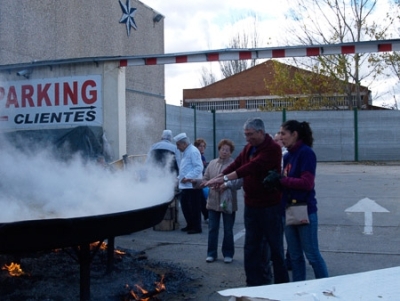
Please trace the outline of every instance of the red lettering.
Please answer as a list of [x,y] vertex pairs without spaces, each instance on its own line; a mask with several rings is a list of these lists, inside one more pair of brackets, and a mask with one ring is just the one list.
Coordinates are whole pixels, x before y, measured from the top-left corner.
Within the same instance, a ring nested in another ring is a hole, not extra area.
[[22,107],[26,107],[28,102],[30,107],[34,107],[35,106],[33,100],[34,89],[32,85],[22,85],[21,90],[21,105]]
[[77,93],[78,89],[78,82],[74,81],[73,84],[73,90],[69,85],[69,83],[65,82],[63,86],[63,105],[68,105],[68,97],[74,105],[78,104],[78,97]]
[[18,100],[16,92],[14,86],[11,86],[8,92],[6,106],[4,107],[9,108],[11,104],[15,106],[15,108],[19,108]]
[[96,87],[96,85],[95,81],[91,80],[88,80],[84,82],[82,86],[81,94],[83,102],[87,104],[92,104],[96,102],[97,100],[97,91],[98,90],[94,89],[89,90],[88,87]]
[[59,106],[60,102],[59,93],[60,88],[59,90],[59,83],[55,83],[54,94],[54,104],[55,106]]
[[47,107],[52,105],[48,94],[48,91],[51,86],[51,84],[45,84],[43,88],[42,89],[42,84],[38,84],[37,93],[37,106],[41,108],[43,99]]
[[58,82],[47,82],[43,80],[40,82],[35,84],[19,83],[9,86],[0,86],[0,101],[6,102],[1,106],[4,108],[34,108],[68,106],[87,105],[91,106],[97,102],[100,92],[96,80],[90,79],[81,81],[68,79],[67,80]]

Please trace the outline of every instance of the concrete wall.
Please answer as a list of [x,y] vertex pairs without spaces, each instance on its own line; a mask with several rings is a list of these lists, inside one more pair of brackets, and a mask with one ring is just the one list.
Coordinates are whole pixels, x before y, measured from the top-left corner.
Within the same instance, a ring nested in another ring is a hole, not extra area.
[[[389,110],[391,111],[358,111],[356,115],[354,111],[314,111],[310,112],[296,111],[286,111],[286,120],[293,119],[309,122],[314,134],[314,148],[318,161],[325,161],[329,162],[338,161],[395,161],[400,160],[400,135],[398,129],[400,125],[400,111]],[[214,138],[217,144],[220,139],[225,138],[233,140],[236,146],[233,156],[237,155],[246,143],[243,134],[243,124],[249,117],[259,117],[263,119],[268,133],[273,135],[278,131],[283,120],[283,112],[252,112],[230,113],[215,113],[215,129],[213,125],[213,113],[196,111],[192,109],[167,105],[167,128],[171,129],[174,134],[185,130],[190,137],[196,136],[205,138],[207,142],[206,157],[208,161],[218,154],[214,149]],[[358,148],[356,148],[356,137],[358,141]],[[196,118],[196,127],[193,123]],[[354,125],[357,119],[357,126]]]
[[[153,22],[155,11],[138,0],[130,0],[131,7],[137,8],[134,18],[138,30],[131,29],[129,38],[125,24],[119,22],[123,13],[118,0],[70,0],[66,1],[52,0],[18,1],[12,0],[0,0],[0,64],[11,64],[41,60],[52,60],[67,58],[126,55],[153,54],[164,53],[164,24],[162,19],[158,24]],[[127,2],[123,0],[123,5]]]
[[[152,22],[156,12],[138,0],[130,0],[131,7],[137,8],[134,18],[138,30],[131,28],[129,37],[125,24],[119,22],[123,14],[118,0],[70,0],[66,1],[52,0],[19,1],[9,0],[0,0],[0,66],[10,66],[14,64],[29,64],[35,61],[49,61],[49,68],[32,68],[31,79],[55,76],[55,71],[72,76],[90,72],[97,72],[95,63],[85,70],[78,65],[57,65],[57,61],[65,59],[87,58],[93,60],[97,57],[130,56],[144,54],[164,54],[164,20]],[[165,126],[164,65],[103,69],[103,65],[99,64],[103,74],[110,80],[104,84],[104,108],[111,112],[104,112],[104,122],[107,136],[115,150],[115,159],[119,159],[125,154],[138,154],[147,153],[148,148],[159,138]],[[0,73],[0,82],[11,80],[27,80],[15,74],[21,69],[11,69]],[[122,90],[127,103],[120,103]],[[117,129],[125,128],[125,133],[121,134]],[[91,64],[81,64],[86,67]],[[122,108],[124,116],[120,115]]]

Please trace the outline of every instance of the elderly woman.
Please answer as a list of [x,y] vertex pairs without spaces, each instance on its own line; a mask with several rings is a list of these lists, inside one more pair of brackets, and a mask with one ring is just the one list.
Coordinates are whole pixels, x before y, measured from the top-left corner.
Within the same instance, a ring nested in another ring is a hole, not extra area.
[[[242,185],[242,179],[238,179],[236,180],[228,181],[217,189],[212,188],[210,189],[207,201],[207,208],[209,211],[209,222],[208,245],[206,262],[212,262],[217,259],[218,247],[218,240],[221,215],[222,216],[224,232],[222,246],[222,253],[225,263],[230,263],[233,261],[234,251],[234,240],[233,229],[237,207],[237,191]],[[203,177],[202,186],[209,180],[220,174],[233,160],[231,156],[234,149],[234,145],[232,141],[227,139],[223,139],[219,142],[218,147],[219,157],[209,162]]]

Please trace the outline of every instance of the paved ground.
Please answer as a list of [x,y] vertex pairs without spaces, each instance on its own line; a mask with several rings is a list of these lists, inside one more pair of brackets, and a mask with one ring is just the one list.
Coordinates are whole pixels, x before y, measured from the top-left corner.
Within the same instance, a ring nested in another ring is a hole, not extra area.
[[[317,168],[316,189],[319,208],[319,236],[320,248],[325,259],[331,276],[342,275],[391,267],[400,266],[400,232],[399,228],[400,218],[400,165],[396,162],[378,163],[319,163]],[[207,225],[203,223],[203,234],[189,235],[179,230],[169,231],[156,231],[150,229],[129,235],[116,238],[116,245],[125,248],[129,248],[147,253],[149,259],[171,262],[178,264],[186,269],[193,277],[194,282],[197,287],[194,293],[185,295],[179,300],[211,300],[216,301],[230,299],[225,297],[221,297],[217,292],[224,289],[241,287],[245,285],[243,262],[244,227],[243,222],[243,201],[239,201],[239,209],[234,229],[236,241],[236,252],[233,264],[224,264],[221,259],[213,263],[205,263],[207,244]],[[313,279],[313,271],[309,268],[307,272],[308,279]],[[181,213],[179,217],[181,225],[185,225]],[[352,206],[358,204],[355,211]]]

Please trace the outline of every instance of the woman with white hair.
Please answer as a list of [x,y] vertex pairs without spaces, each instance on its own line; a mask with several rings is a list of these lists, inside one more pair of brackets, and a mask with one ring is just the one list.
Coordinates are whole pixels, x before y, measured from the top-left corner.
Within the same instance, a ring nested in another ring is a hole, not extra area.
[[180,161],[180,152],[172,141],[172,130],[164,130],[161,136],[161,140],[156,143],[152,145],[147,155],[147,163],[151,162],[161,167],[170,167],[170,170],[178,174],[178,170]]

